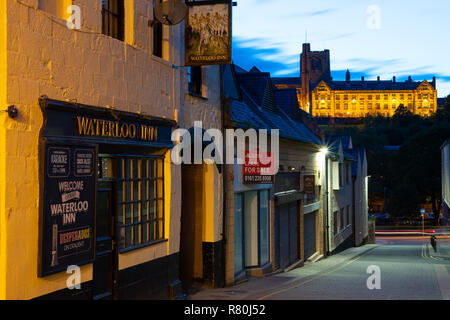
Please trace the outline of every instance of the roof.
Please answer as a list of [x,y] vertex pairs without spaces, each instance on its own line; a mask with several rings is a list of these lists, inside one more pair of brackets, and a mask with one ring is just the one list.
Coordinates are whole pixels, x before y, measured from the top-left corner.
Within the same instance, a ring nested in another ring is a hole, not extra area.
[[275,97],[276,103],[278,108],[281,109],[289,116],[296,119],[300,116],[299,107],[297,94],[296,89],[292,88],[292,89],[275,90]]
[[[413,81],[409,79],[403,82],[391,80],[381,80],[347,81],[325,81],[329,87],[333,90],[343,91],[344,90],[365,90],[382,91],[415,90],[424,81]],[[301,86],[301,77],[276,77],[271,79],[275,85],[284,85]],[[318,86],[320,82],[315,83],[311,83],[310,89],[313,90]],[[431,80],[430,84],[435,88],[435,82]]]
[[[242,99],[231,100],[231,117],[236,126],[244,129],[253,128],[258,130],[263,129],[271,130],[275,129],[279,129],[279,137],[301,142],[319,145],[323,144],[322,140],[317,136],[304,124],[300,120],[301,111],[298,107],[298,102],[295,89],[291,90],[276,90],[271,81],[270,73],[261,72],[255,68],[251,72],[241,73],[236,72],[237,81],[240,88]],[[297,109],[298,117],[294,117]]]
[[243,73],[236,74],[240,85],[247,91],[251,98],[255,101],[257,105],[267,109],[271,111],[275,111],[276,107],[275,106],[273,88],[274,90],[270,77],[270,73],[266,72],[259,72],[255,67],[252,71],[253,72]]
[[272,80],[273,84],[278,85],[276,84],[292,85],[301,86],[301,78],[299,77],[273,77]]
[[333,135],[335,136],[330,136],[329,139],[332,142],[339,140],[341,140],[343,148],[344,149],[353,149],[352,145],[351,136],[349,135]]
[[[382,80],[369,81],[363,80],[365,81],[325,81],[329,87],[333,90],[341,91],[348,90],[353,90],[358,91],[362,90],[383,91],[416,90],[419,85],[423,83],[423,81],[409,81],[399,82],[391,80],[386,81],[386,80],[380,81]],[[315,83],[311,85],[312,91],[320,83]],[[429,83],[435,88],[433,81]]]

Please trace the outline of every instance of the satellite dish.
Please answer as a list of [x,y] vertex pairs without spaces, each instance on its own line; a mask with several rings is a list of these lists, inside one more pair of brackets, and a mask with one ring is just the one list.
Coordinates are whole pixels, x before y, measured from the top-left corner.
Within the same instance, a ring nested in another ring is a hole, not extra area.
[[188,12],[188,9],[185,3],[181,2],[178,0],[154,0],[154,18],[163,24],[168,25],[175,25],[180,23],[184,19]]

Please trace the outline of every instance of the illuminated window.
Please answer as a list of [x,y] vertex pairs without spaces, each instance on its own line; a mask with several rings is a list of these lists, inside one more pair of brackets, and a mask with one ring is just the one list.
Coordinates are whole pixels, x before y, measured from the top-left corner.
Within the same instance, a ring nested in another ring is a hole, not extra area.
[[122,41],[124,40],[124,0],[102,0],[102,33]]
[[[115,158],[117,175],[116,174],[117,214],[117,221],[120,241],[119,248],[125,250],[142,247],[144,245],[164,239],[164,180],[163,159],[155,157],[149,157],[137,156],[135,157],[119,157]],[[102,167],[100,171],[105,171]],[[100,165],[105,162],[101,161]]]

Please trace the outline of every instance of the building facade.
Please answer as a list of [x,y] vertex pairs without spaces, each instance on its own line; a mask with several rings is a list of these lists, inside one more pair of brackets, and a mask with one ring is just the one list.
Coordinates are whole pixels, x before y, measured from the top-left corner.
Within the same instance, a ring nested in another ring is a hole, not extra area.
[[405,82],[397,81],[396,76],[391,80],[381,80],[379,76],[375,81],[367,80],[363,77],[358,81],[352,80],[350,71],[347,71],[345,82],[332,80],[330,66],[330,50],[318,51],[310,51],[310,44],[304,44],[301,56],[301,73],[300,78],[274,78],[274,82],[277,88],[296,88],[300,107],[315,117],[350,118],[360,118],[369,115],[380,115],[391,118],[400,105],[406,106],[410,112],[422,116],[429,116],[436,112],[438,105],[436,86],[436,77],[431,81],[413,81],[410,76]]
[[450,141],[447,141],[442,147],[441,151],[442,153],[442,214],[441,225],[449,225],[450,219],[449,221],[450,215]]
[[352,145],[352,141],[350,136],[340,136],[336,137],[331,137],[328,142],[327,167],[327,177],[325,199],[325,222],[327,239],[325,244],[327,253],[335,253],[353,246],[359,246],[366,243],[368,234],[368,188],[367,163],[364,149],[354,149]]
[[[278,270],[282,271],[301,266],[306,260],[324,255],[323,246],[323,219],[321,187],[324,177],[325,155],[321,152],[322,140],[318,127],[313,130],[308,127],[311,123],[302,119],[305,115],[300,113],[295,91],[279,91],[272,85],[270,74],[261,72],[255,68],[248,72],[234,66],[227,66],[224,71],[224,91],[229,111],[227,127],[235,129],[279,130],[279,170],[271,184],[253,184],[245,181],[243,169],[243,165],[238,163],[239,155],[234,166],[229,166],[225,184],[226,203],[225,208],[225,235],[227,239],[225,254],[225,266],[226,284],[231,285],[239,282],[250,276],[264,276]],[[269,147],[274,138],[269,132]]]
[[[153,19],[152,3],[144,0],[110,1],[75,0],[62,2],[50,0],[6,0],[0,2],[0,102],[3,110],[10,107],[18,111],[17,117],[1,114],[0,139],[1,152],[0,161],[0,299],[63,298],[96,299],[109,298],[132,299],[175,296],[180,287],[179,276],[181,200],[181,168],[171,163],[171,133],[179,121],[180,107],[185,99],[181,96],[183,76],[182,71],[173,67],[182,64],[182,25],[169,27],[158,24],[149,27],[149,21]],[[78,5],[82,15],[80,29],[68,29],[65,14],[66,5]],[[81,289],[68,289],[69,265],[80,266]]]

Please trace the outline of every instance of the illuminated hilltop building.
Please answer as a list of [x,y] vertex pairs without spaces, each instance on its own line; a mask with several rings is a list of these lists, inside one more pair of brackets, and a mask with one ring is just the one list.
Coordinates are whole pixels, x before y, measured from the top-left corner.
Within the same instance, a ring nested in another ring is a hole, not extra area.
[[301,77],[287,78],[273,78],[274,85],[279,89],[296,88],[297,92],[300,108],[316,117],[363,117],[370,115],[392,116],[400,105],[404,105],[413,113],[422,116],[429,116],[435,112],[437,108],[436,76],[431,82],[426,80],[414,82],[410,76],[405,82],[398,82],[394,76],[392,80],[381,80],[379,76],[375,81],[366,81],[363,76],[359,81],[352,80],[348,69],[345,81],[334,81],[331,76],[330,65],[330,50],[318,51],[310,51],[310,44],[303,44],[303,52],[301,56]]

